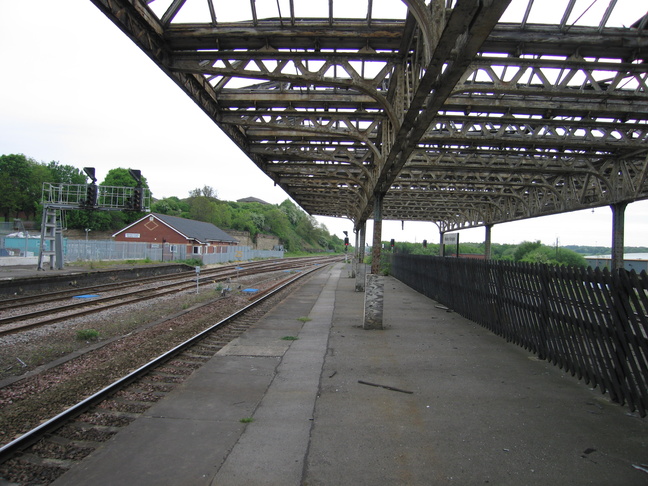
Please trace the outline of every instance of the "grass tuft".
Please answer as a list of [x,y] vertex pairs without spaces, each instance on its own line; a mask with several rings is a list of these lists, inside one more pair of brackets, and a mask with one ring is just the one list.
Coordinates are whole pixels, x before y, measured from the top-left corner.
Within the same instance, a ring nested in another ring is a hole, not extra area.
[[76,331],[76,339],[82,341],[96,341],[99,337],[99,333],[97,330],[93,329],[85,329],[81,330]]

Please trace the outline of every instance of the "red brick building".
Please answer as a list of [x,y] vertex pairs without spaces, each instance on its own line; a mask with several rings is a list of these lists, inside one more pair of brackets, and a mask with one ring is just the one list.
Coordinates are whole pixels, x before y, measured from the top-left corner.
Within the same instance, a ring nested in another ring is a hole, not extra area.
[[225,247],[238,245],[238,240],[212,224],[178,217],[154,213],[151,213],[112,235],[116,241],[139,242],[154,244],[185,245],[187,255],[199,255],[213,253],[220,253],[225,251]]

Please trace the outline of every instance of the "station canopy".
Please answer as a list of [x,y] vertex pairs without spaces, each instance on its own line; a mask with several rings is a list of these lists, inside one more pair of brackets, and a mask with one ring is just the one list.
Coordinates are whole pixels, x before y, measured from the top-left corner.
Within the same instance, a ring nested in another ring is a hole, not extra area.
[[350,218],[357,226],[372,218],[376,200],[382,200],[382,219],[428,221],[436,223],[443,232],[563,212],[648,199],[648,17],[645,1],[629,0],[91,0],[206,112],[209,117],[271,178],[310,214]]

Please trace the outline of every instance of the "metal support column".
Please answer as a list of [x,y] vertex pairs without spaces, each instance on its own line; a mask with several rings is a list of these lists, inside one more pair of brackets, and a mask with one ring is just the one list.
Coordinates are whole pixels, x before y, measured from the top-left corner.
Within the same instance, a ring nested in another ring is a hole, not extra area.
[[611,204],[612,214],[612,244],[611,267],[613,271],[615,270],[624,268],[624,216],[627,203]]
[[355,237],[354,248],[351,265],[351,269],[349,277],[355,279],[357,274],[357,270],[359,254],[359,236],[358,232],[354,229]]
[[366,225],[366,221],[357,229],[357,234],[359,237],[358,245],[356,251],[357,258],[356,267],[356,277],[355,290],[358,292],[364,292],[365,286],[366,267],[364,263],[365,251]]
[[373,235],[372,260],[371,273],[378,275],[380,271],[381,250],[382,244],[382,212],[383,194],[376,194],[374,198],[374,222]]
[[383,329],[384,277],[380,275],[380,265],[382,241],[382,209],[383,195],[376,194],[374,204],[374,225],[372,255],[372,263],[371,274],[366,276],[365,288],[364,317],[363,328],[367,330],[379,329]]
[[491,236],[492,224],[489,224],[485,226],[485,259],[487,260],[491,259]]

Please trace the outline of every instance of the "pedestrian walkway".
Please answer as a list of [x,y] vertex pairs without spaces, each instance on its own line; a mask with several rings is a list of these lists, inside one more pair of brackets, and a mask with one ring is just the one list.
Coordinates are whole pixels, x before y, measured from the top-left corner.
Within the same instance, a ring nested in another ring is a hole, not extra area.
[[[320,272],[142,416],[57,481],[55,485],[284,485],[547,485],[648,485],[648,421],[609,401],[595,389],[452,312],[389,277],[385,279],[384,331],[369,331],[362,329],[364,294],[355,292],[355,280],[348,277],[348,267],[341,263]],[[299,338],[292,341],[281,339],[288,336]]]

